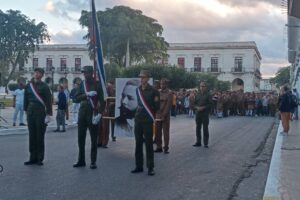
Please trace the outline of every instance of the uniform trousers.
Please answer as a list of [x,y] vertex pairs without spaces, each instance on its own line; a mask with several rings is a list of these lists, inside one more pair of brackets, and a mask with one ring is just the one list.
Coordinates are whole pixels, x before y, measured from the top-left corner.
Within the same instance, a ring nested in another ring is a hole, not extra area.
[[85,163],[85,149],[86,133],[88,128],[89,130],[91,141],[91,163],[95,163],[96,162],[97,154],[97,129],[98,125],[93,125],[92,122],[92,118],[93,112],[91,108],[87,108],[81,109],[81,107],[79,111],[78,128],[78,141],[79,151],[78,162],[81,163]]
[[209,122],[209,114],[204,113],[200,113],[198,112],[196,116],[196,133],[197,143],[200,144],[202,143],[201,136],[201,130],[203,126],[203,141],[204,145],[208,145],[209,137],[209,132],[208,128]]
[[27,121],[29,133],[29,145],[30,157],[30,161],[43,161],[44,159],[45,146],[44,139],[46,128],[45,119],[46,113],[41,110],[37,109],[38,110],[33,110],[27,111]]
[[135,127],[134,129],[136,146],[135,147],[135,156],[136,168],[142,169],[143,167],[143,144],[145,141],[146,151],[146,160],[147,168],[149,169],[153,169],[154,167],[154,160],[153,141],[152,137],[153,131],[153,122],[135,121]]
[[157,121],[156,124],[157,129],[156,136],[156,140],[157,148],[160,149],[162,148],[162,136],[163,134],[164,142],[164,150],[168,150],[169,148],[170,130],[170,116],[167,117],[167,118],[162,121]]

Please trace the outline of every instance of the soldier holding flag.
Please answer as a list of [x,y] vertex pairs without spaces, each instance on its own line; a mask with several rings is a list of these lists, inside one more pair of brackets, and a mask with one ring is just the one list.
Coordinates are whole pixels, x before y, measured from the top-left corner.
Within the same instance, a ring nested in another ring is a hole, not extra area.
[[95,118],[95,116],[99,116],[104,109],[105,104],[102,91],[99,83],[93,77],[93,66],[84,66],[82,71],[84,74],[85,80],[83,80],[78,88],[77,94],[75,97],[77,101],[80,101],[80,105],[78,123],[78,142],[79,150],[78,161],[72,167],[83,167],[86,165],[85,160],[85,145],[87,127],[89,129],[91,140],[91,162],[90,169],[97,169],[96,161],[97,155],[97,129],[98,125],[97,125],[99,121],[93,121]]

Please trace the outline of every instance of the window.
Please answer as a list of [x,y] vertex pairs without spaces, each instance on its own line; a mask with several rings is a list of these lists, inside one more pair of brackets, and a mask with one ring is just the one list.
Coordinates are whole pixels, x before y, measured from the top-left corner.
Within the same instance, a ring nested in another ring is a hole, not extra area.
[[177,61],[178,66],[182,68],[186,67],[185,66],[185,58],[183,57],[179,57]]
[[211,72],[218,72],[218,57],[211,57]]
[[60,61],[60,65],[61,71],[65,71],[67,67],[67,62],[66,58],[61,58]]
[[195,57],[194,60],[194,67],[196,72],[200,72],[201,70],[201,57]]
[[235,68],[234,67],[235,71],[242,72],[243,64],[243,58],[241,57],[235,57],[235,64],[234,66]]
[[75,71],[77,72],[81,70],[81,58],[75,58]]
[[33,58],[33,69],[37,68],[38,66],[38,58]]
[[52,58],[47,58],[46,61],[46,71],[51,71],[51,69],[53,65]]

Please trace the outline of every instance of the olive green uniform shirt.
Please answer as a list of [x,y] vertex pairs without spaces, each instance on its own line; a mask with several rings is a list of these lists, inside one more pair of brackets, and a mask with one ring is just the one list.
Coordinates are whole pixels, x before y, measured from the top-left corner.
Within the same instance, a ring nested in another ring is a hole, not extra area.
[[[149,106],[155,117],[155,113],[159,110],[160,106],[160,102],[159,93],[154,87],[148,84],[147,84],[146,88],[143,91],[142,86],[139,87],[140,91],[144,97],[145,100],[148,106]],[[138,106],[135,115],[135,121],[138,122],[153,122],[152,118],[149,115],[146,110],[141,104],[141,102],[138,102]],[[140,101],[139,99],[138,101]]]
[[[211,108],[213,104],[211,94],[207,91],[203,92],[203,94],[200,90],[199,93],[198,91],[195,97],[195,103],[194,108],[195,108],[197,113],[196,114],[204,115],[208,115],[210,112]],[[198,112],[197,107],[201,107],[199,106],[205,106],[205,108],[203,111],[199,111]]]

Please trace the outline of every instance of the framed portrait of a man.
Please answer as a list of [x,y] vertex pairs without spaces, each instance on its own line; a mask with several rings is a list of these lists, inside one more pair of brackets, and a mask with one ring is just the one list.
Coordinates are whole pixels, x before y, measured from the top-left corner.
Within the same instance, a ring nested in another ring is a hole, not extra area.
[[[116,95],[115,118],[115,128],[114,130],[115,136],[128,137],[134,137],[134,120],[135,112],[137,108],[138,104],[136,90],[140,85],[140,78],[117,78],[116,81]],[[152,85],[152,79],[148,81],[150,82],[148,83]]]

